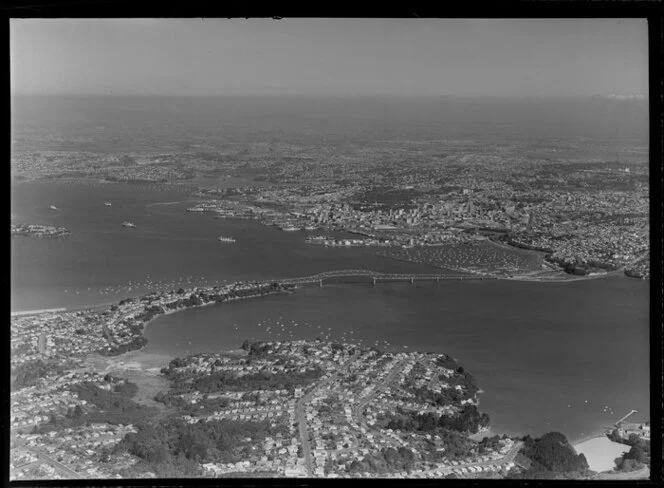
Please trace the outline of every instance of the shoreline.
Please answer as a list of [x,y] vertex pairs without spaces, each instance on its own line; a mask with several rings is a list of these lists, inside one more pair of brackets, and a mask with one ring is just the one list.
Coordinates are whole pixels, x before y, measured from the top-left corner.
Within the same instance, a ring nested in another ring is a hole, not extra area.
[[65,307],[58,307],[60,308],[40,309],[29,310],[19,311],[15,311],[11,312],[11,317],[35,315],[45,313],[52,313],[65,312],[70,311]]
[[[563,273],[560,277],[543,278],[539,278],[537,274],[527,274],[508,276],[485,275],[488,280],[517,281],[543,283],[562,283],[594,280],[607,278],[610,277],[623,276],[641,281],[640,278],[631,277],[623,273],[616,271],[596,275],[584,276],[576,276]],[[119,301],[113,301],[103,303],[62,307],[43,309],[35,309],[14,311],[10,312],[12,317],[18,316],[35,315],[43,313],[71,312],[104,309],[113,305],[117,305]],[[447,271],[467,273],[469,278],[474,278],[479,275],[462,269],[441,268],[432,265],[432,267]],[[137,299],[146,296],[145,294],[138,294],[126,298]],[[389,259],[393,259],[398,261],[412,263],[412,261],[390,257]],[[545,271],[542,273],[547,273],[551,271]],[[297,286],[307,286],[305,284]],[[208,303],[200,306],[208,305]]]
[[[538,271],[526,273],[521,275],[503,276],[488,274],[482,275],[489,280],[520,281],[543,283],[561,283],[582,281],[605,278],[611,276],[623,276],[636,279],[625,274],[621,271],[622,275],[617,272],[621,270],[594,275],[578,276],[565,273],[564,271],[557,272],[549,270],[547,271]],[[448,271],[464,273],[469,275],[469,277],[482,276],[480,273],[466,270],[461,268],[440,267],[429,263],[420,263],[405,259],[390,256],[380,255],[379,256],[401,262],[423,264],[425,264],[437,269]],[[544,273],[559,273],[551,278],[538,278],[538,274]],[[513,248],[518,250],[520,248]]]

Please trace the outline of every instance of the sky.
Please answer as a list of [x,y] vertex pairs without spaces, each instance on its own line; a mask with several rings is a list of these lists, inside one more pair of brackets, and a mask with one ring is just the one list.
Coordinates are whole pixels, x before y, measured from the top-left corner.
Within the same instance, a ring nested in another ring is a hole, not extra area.
[[518,96],[578,96],[620,94],[648,94],[648,56],[646,19],[204,19],[12,19],[10,26],[11,94],[203,96],[272,95]]

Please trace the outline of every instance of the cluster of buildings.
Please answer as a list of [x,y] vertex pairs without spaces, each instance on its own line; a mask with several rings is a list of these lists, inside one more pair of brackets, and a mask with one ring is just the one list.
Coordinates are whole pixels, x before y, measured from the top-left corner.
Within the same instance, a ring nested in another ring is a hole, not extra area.
[[381,239],[368,238],[362,239],[337,239],[324,236],[310,236],[304,242],[332,247],[347,247],[370,246],[391,246],[400,245],[398,242],[390,241],[386,239],[381,240]]
[[627,266],[625,273],[629,276],[642,279],[649,279],[650,275],[650,258],[649,253],[644,258],[638,261]]
[[[216,354],[198,354],[170,363],[166,374],[173,382],[194,384],[209,375],[220,374],[238,379],[224,392],[182,391],[179,396],[192,405],[221,397],[228,399],[224,407],[199,415],[190,412],[182,417],[189,423],[225,419],[241,421],[268,422],[283,429],[284,435],[252,441],[255,447],[248,459],[232,463],[209,463],[203,466],[210,475],[221,476],[239,472],[271,472],[279,475],[335,477],[349,476],[351,462],[388,447],[410,449],[417,454],[428,433],[395,431],[385,428],[381,421],[383,416],[398,409],[417,413],[432,412],[445,415],[455,415],[466,402],[477,403],[476,391],[468,391],[454,380],[459,372],[439,365],[436,361],[445,355],[414,353],[386,353],[354,345],[302,340],[298,341],[256,343],[250,346],[248,356],[232,357]],[[264,375],[280,375],[284,378],[294,378],[296,374],[319,370],[321,375],[312,381],[304,381],[287,389],[259,389],[250,381],[244,389],[239,379]],[[467,464],[466,473],[486,470],[470,466],[493,461],[497,469],[508,462],[502,459],[504,452],[490,453],[486,458],[471,454],[463,463],[442,460],[436,467],[451,473]],[[452,387],[460,392],[457,404],[433,405],[411,392],[413,388],[436,392]],[[420,459],[420,473],[434,472],[425,466],[425,459]]]
[[[467,391],[454,381],[457,371],[442,367],[436,361],[445,356],[419,353],[386,353],[353,345],[324,342],[293,341],[250,344],[246,356],[200,354],[171,362],[165,374],[169,378],[201,379],[220,373],[237,380],[232,387],[219,391],[187,391],[180,395],[189,406],[201,405],[201,414],[190,408],[181,416],[188,422],[227,420],[266,423],[280,434],[246,441],[252,445],[249,458],[231,463],[208,463],[203,467],[208,474],[221,476],[236,472],[271,473],[287,476],[348,476],[351,462],[388,447],[403,447],[417,453],[423,441],[423,433],[385,430],[382,419],[385,414],[397,410],[454,415],[465,402],[476,402],[476,391]],[[91,424],[64,429],[56,427],[40,433],[35,429],[78,410],[87,411],[96,408],[76,395],[76,385],[84,383],[108,390],[110,379],[85,369],[83,358],[91,352],[107,353],[120,341],[140,334],[140,325],[157,314],[238,297],[272,292],[274,285],[263,283],[237,283],[220,287],[154,293],[141,298],[125,300],[103,311],[64,312],[12,318],[12,368],[25,367],[38,360],[48,361],[53,368],[31,386],[14,389],[11,400],[12,441],[16,447],[37,456],[37,461],[18,460],[12,467],[15,479],[34,476],[57,477],[116,476],[119,470],[135,463],[137,459],[129,455],[113,456],[111,463],[97,458],[100,448],[114,446],[133,426]],[[433,406],[411,392],[413,388],[437,393],[452,387],[460,392],[459,402]],[[255,378],[280,378],[292,386],[275,389],[269,381],[263,388],[256,387]],[[205,408],[206,401],[226,398],[224,406],[211,411]],[[429,473],[422,458],[419,473]],[[484,461],[471,454],[470,464]]]
[[252,217],[267,225],[275,225],[286,231],[310,230],[345,231],[364,234],[365,238],[359,239],[309,237],[307,242],[332,246],[382,246],[391,245],[411,247],[464,243],[494,233],[510,236],[509,242],[521,247],[543,250],[549,254],[552,262],[563,264],[567,262],[598,263],[606,267],[620,268],[648,250],[649,232],[647,191],[643,190],[570,191],[564,188],[513,189],[506,181],[487,182],[466,178],[457,182],[455,189],[431,191],[430,182],[402,187],[411,190],[423,190],[410,200],[384,204],[359,203],[374,187],[368,184],[350,183],[338,185],[328,183],[239,189],[231,191],[202,191],[197,194],[203,197],[213,195],[221,198],[202,202],[189,210],[215,212],[224,217]]
[[167,182],[184,180],[191,177],[192,173],[172,155],[148,155],[118,156],[114,154],[102,154],[77,151],[43,151],[38,153],[32,152],[14,151],[12,154],[11,171],[13,175],[23,179],[44,178],[104,178],[115,181]]
[[123,300],[117,305],[111,306],[102,311],[89,310],[12,316],[11,323],[11,361],[12,367],[45,359],[64,362],[73,358],[79,358],[93,352],[109,355],[117,354],[142,347],[145,343],[142,335],[142,331],[146,323],[158,314],[169,313],[193,306],[198,306],[219,301],[231,300],[239,297],[258,296],[275,291],[271,283],[238,282],[229,285],[210,287],[199,287],[188,290],[156,292],[141,298]]
[[49,237],[47,238],[63,237],[69,235],[70,231],[64,227],[58,227],[34,224],[25,224],[11,223],[11,235],[14,236]]
[[33,315],[13,316],[11,320],[11,363],[12,367],[33,362],[42,359],[48,359],[57,362],[63,362],[109,347],[109,341],[102,336],[102,330],[108,317],[98,316],[93,312],[61,312],[59,313],[44,313]]
[[617,424],[617,432],[619,436],[626,440],[632,435],[635,435],[644,440],[650,440],[651,432],[650,422],[621,422]]
[[90,371],[85,371],[83,365],[63,373],[55,373],[39,381],[37,385],[11,392],[10,415],[12,457],[10,461],[10,475],[12,479],[66,478],[94,478],[115,477],[118,471],[137,461],[127,456],[118,456],[111,465],[100,458],[101,449],[110,449],[123,439],[126,434],[135,431],[132,425],[81,422],[71,427],[62,427],[53,423],[54,419],[70,418],[77,409],[80,415],[98,408],[76,394],[76,385],[84,384],[109,391],[119,380]]

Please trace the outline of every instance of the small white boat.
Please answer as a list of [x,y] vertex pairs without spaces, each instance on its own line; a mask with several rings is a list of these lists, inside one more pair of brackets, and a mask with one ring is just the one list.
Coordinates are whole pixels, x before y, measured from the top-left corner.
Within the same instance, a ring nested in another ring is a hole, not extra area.
[[58,210],[58,208],[56,206],[52,205],[50,205],[49,209],[50,207],[50,209],[56,211],[54,210]]
[[219,236],[218,239],[221,242],[230,243],[234,243],[236,242],[235,238],[231,237],[229,237]]
[[136,227],[136,225],[130,222],[123,222],[122,225],[123,227],[132,228]]
[[112,204],[111,202],[104,202],[104,205],[109,207],[113,205]]

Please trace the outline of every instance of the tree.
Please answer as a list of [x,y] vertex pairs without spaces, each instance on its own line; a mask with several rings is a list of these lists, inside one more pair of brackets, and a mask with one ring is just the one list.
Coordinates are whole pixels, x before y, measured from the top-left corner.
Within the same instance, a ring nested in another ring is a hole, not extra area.
[[637,470],[642,468],[643,464],[633,459],[616,458],[617,469],[621,471],[629,472]]
[[647,463],[648,459],[647,455],[641,447],[637,445],[632,447],[628,453],[624,454],[623,458],[627,460],[634,460],[640,463]]
[[626,439],[626,444],[633,446],[642,444],[642,439],[636,434],[633,433],[629,435],[627,441]]

